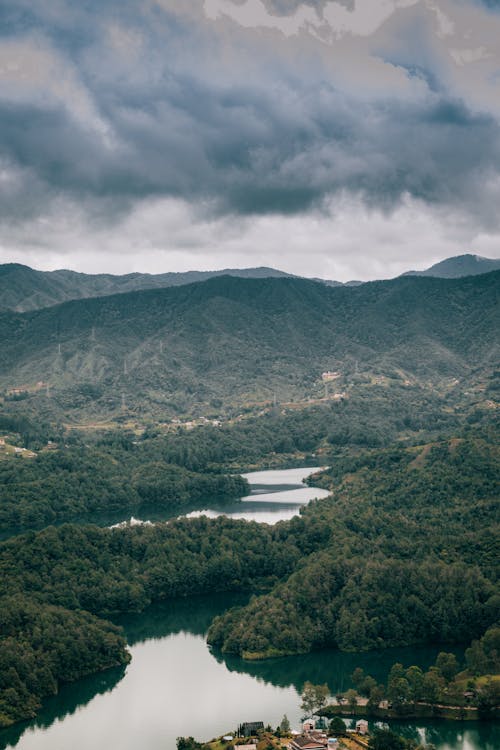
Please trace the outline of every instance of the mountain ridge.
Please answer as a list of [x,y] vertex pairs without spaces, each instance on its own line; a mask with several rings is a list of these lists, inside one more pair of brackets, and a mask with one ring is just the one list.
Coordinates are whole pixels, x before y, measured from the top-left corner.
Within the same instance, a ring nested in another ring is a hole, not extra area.
[[454,256],[443,260],[422,271],[409,271],[403,274],[403,276],[424,276],[446,278],[457,278],[472,275],[479,275],[500,269],[500,259],[492,259],[473,254],[465,254],[458,256]]
[[[241,278],[307,278],[265,266],[240,269],[224,269],[212,271],[167,272],[158,274],[136,272],[122,275],[108,274],[88,274],[67,269],[60,269],[52,271],[40,271],[19,263],[0,264],[0,310],[10,310],[20,312],[45,308],[73,299],[84,299],[143,290],[183,285],[207,280],[211,278],[230,275]],[[500,261],[472,255],[464,255],[446,259],[423,271],[409,271],[401,276],[434,276],[446,278],[454,278],[466,275],[485,273],[500,268]],[[329,287],[355,287],[369,282],[354,280],[344,282],[315,277],[308,279]]]
[[[497,303],[500,271],[479,276],[448,280],[407,276],[350,287],[330,287],[300,278],[243,279],[227,275],[192,284],[72,301],[35,311],[0,314],[0,386],[7,394],[25,384],[48,383],[62,407],[97,413],[119,412],[121,393],[130,409],[138,410],[141,404],[167,415],[199,408],[205,413],[213,407],[271,399],[277,390],[283,400],[322,395],[321,372],[340,369],[339,392],[356,371],[406,379],[435,380],[470,373],[474,367],[493,366],[499,352]],[[32,398],[44,399],[49,402],[42,392]]]

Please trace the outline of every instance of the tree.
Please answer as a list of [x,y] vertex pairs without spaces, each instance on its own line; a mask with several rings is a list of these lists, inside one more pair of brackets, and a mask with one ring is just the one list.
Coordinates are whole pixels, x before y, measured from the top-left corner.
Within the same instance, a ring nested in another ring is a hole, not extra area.
[[285,714],[282,719],[279,727],[281,732],[287,735],[290,731],[290,723],[286,714]]
[[478,709],[481,716],[485,718],[489,716],[493,708],[500,705],[500,683],[497,681],[489,678],[485,684],[478,693],[477,701],[478,703]]
[[383,685],[375,685],[370,692],[369,699],[367,705],[367,710],[372,711],[378,707],[380,703],[383,699],[385,694],[385,690]]
[[392,682],[400,678],[405,678],[405,671],[403,665],[400,663],[395,663],[391,668],[388,678],[388,686]]
[[436,667],[439,671],[447,683],[448,683],[455,677],[459,670],[459,665],[456,656],[452,653],[440,652],[436,660]]
[[423,685],[424,679],[424,675],[422,671],[418,666],[412,665],[406,671],[406,679],[409,685],[410,690],[408,695],[415,704],[422,696]]
[[334,716],[331,721],[329,725],[329,730],[330,734],[335,735],[343,735],[346,730],[346,725],[344,721],[339,716]]
[[177,750],[199,750],[203,747],[202,743],[195,741],[193,737],[178,737],[176,741]]
[[375,729],[368,743],[369,750],[406,750],[408,747],[408,743],[400,736],[388,729]]
[[352,674],[351,677],[352,682],[357,690],[359,691],[360,687],[364,681],[366,676],[364,671],[361,667],[357,667]]
[[365,674],[364,670],[358,667],[354,671],[351,676],[352,681],[358,693],[363,696],[368,697],[371,691],[377,684],[375,679],[370,675]]
[[438,702],[441,689],[441,682],[439,674],[436,668],[431,668],[424,676],[422,690],[422,698],[429,703],[434,704]]
[[351,689],[350,689],[346,692],[345,697],[348,703],[349,708],[352,713],[356,710],[357,704],[357,694],[355,690]]
[[483,650],[479,641],[474,640],[469,648],[465,652],[466,663],[469,671],[474,675],[479,675],[484,674],[487,670],[487,658]]
[[314,685],[308,681],[304,683],[303,691],[301,697],[302,701],[301,708],[307,716],[311,716],[315,714],[324,706],[329,695],[329,689],[327,684],[319,685]]

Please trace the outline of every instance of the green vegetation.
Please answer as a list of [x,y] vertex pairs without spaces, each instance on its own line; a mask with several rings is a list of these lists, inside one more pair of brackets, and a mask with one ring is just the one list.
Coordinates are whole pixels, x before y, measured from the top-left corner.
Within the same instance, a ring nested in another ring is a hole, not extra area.
[[325,705],[329,692],[328,686],[326,684],[322,685],[313,685],[311,682],[307,681],[304,685],[301,697],[301,708],[304,712],[306,716],[312,716],[318,712]]
[[20,312],[48,307],[69,300],[96,297],[134,291],[184,285],[223,275],[230,275],[247,278],[285,277],[289,274],[270,268],[228,269],[221,271],[204,271],[170,272],[159,274],[134,273],[123,275],[101,274],[86,274],[64,269],[49,272],[37,271],[27,266],[15,263],[0,264],[0,309],[8,309]]
[[[297,547],[299,528],[283,537],[278,529],[259,524],[234,521],[222,517],[211,521],[205,518],[178,521],[166,524],[112,530],[70,525],[17,536],[0,545],[0,663],[8,666],[8,685],[4,681],[0,690],[0,726],[33,714],[44,696],[53,693],[59,683],[127,660],[125,644],[111,623],[103,623],[100,617],[142,610],[152,601],[200,593],[230,590],[255,590],[270,585],[291,571],[299,558]],[[40,654],[42,668],[47,658],[51,670],[43,669],[34,680],[32,663]],[[16,629],[16,623],[27,618],[34,624]],[[15,682],[18,699],[8,690]],[[41,629],[38,619],[45,618],[49,624]]]
[[[498,330],[495,307],[499,273],[453,280],[408,277],[354,287],[334,288],[302,279],[283,278],[249,279],[223,277],[196,284],[73,301],[32,312],[0,314],[0,388],[9,389],[42,382],[51,384],[49,397],[43,387],[21,402],[8,403],[11,410],[31,408],[52,418],[71,421],[101,419],[106,415],[163,420],[179,414],[217,415],[233,413],[249,404],[271,403],[275,392],[280,402],[322,396],[321,372],[335,368],[342,373],[335,387],[342,391],[357,382],[373,385],[374,376],[404,387],[405,382],[440,386],[453,380],[476,379],[478,361],[484,374],[493,368],[498,350]],[[122,411],[122,393],[127,407]]]
[[[0,545],[0,726],[31,715],[61,683],[128,660],[124,639],[107,618],[144,609],[151,602],[215,591],[244,591],[254,593],[248,604],[213,620],[208,641],[224,651],[251,659],[304,652],[328,646],[354,651],[397,645],[478,640],[468,650],[468,669],[482,699],[485,715],[496,699],[495,686],[486,676],[498,650],[489,628],[498,622],[497,509],[500,459],[494,413],[499,374],[493,369],[499,341],[495,305],[499,274],[452,281],[410,278],[337,290],[297,279],[215,279],[205,284],[80,301],[25,314],[0,313],[0,385],[5,388],[0,430],[12,444],[36,450],[37,458],[19,459],[6,454],[0,464],[0,522],[3,532],[148,506],[185,510],[211,495],[221,499],[245,494],[246,484],[234,474],[245,468],[303,460],[332,465],[318,480],[332,491],[330,497],[311,504],[300,517],[273,527],[224,519],[194,519],[123,530],[66,524],[16,536]],[[124,420],[131,416],[148,429],[79,436],[61,425],[108,415]],[[227,424],[185,431],[160,422],[177,414],[221,414],[231,418]],[[339,369],[338,387],[347,397],[305,408],[305,399],[324,396],[319,376],[325,369]],[[52,390],[27,390],[20,400],[8,390],[20,384],[50,382]],[[456,671],[453,659],[444,654],[436,668],[444,681]],[[274,409],[271,404],[276,389],[280,400],[296,400]],[[419,674],[403,672],[396,680],[419,681]],[[437,679],[423,677],[428,692],[435,688]]]
[[369,750],[414,750],[419,748],[413,740],[407,740],[393,732],[392,730],[384,728],[376,728],[370,737],[368,743]]
[[[331,643],[349,651],[400,644],[461,641],[480,636],[498,617],[498,597],[495,582],[495,537],[493,529],[498,471],[498,449],[493,431],[419,448],[372,450],[344,460],[344,468],[324,474],[324,481],[336,484],[331,497],[311,504],[301,516],[273,527],[225,518],[180,520],[155,526],[118,529],[65,525],[14,537],[0,545],[0,606],[4,617],[27,600],[35,607],[57,607],[61,617],[68,617],[68,634],[78,628],[72,617],[85,613],[86,623],[102,628],[97,618],[141,610],[153,601],[214,591],[268,591],[252,598],[249,604],[214,620],[208,640],[229,652],[263,656],[305,651]],[[52,678],[25,689],[36,698],[26,708],[11,706],[8,720],[21,717],[59,682],[69,677],[56,666]],[[488,638],[471,647],[470,658],[476,669],[493,658],[495,649]],[[16,652],[18,681],[23,684],[30,672],[31,647]],[[82,674],[98,666],[89,666],[85,644],[73,637],[74,658],[80,659]],[[27,629],[26,642],[34,648],[45,640],[38,631]],[[111,664],[127,658],[116,640]],[[11,643],[0,631],[0,655]],[[445,659],[439,668],[453,671],[453,664]],[[56,645],[51,641],[43,647],[52,655]]]
[[97,448],[78,447],[43,453],[34,459],[24,461],[14,460],[0,462],[0,525],[5,529],[17,529],[36,528],[57,521],[88,518],[92,513],[135,510],[143,506],[165,509],[175,512],[185,507],[215,496],[221,501],[248,494],[248,483],[242,477],[217,474],[197,473],[165,461],[160,453],[155,456],[152,450],[133,450],[133,444],[126,444],[106,450],[101,446]]
[[480,634],[498,618],[496,531],[500,460],[494,434],[482,439],[471,438],[412,449],[377,450],[348,460],[325,474],[325,482],[335,485],[330,497],[309,505],[302,518],[315,528],[316,549],[311,555],[304,547],[302,560],[287,581],[280,581],[270,593],[254,598],[246,607],[232,610],[215,620],[209,632],[209,642],[223,650],[249,658],[303,652],[329,645],[352,651],[415,643],[462,642]]
[[[338,463],[345,444],[351,449],[386,445],[397,439],[410,442],[438,434],[465,422],[461,413],[450,413],[445,402],[418,389],[392,388],[390,401],[384,393],[374,393],[351,400],[265,415],[219,426],[205,425],[192,430],[163,431],[159,428],[149,428],[140,436],[125,431],[81,436],[37,424],[26,415],[0,418],[0,427],[7,428],[13,442],[37,450],[40,455],[28,461],[0,460],[0,526],[5,530],[21,530],[39,528],[50,523],[75,520],[94,520],[96,512],[108,516],[114,513],[135,511],[141,508],[166,510],[175,513],[181,509],[195,508],[201,502],[216,496],[219,502],[247,494],[249,488],[242,478],[226,474],[266,465],[281,466],[292,460],[306,460]],[[56,450],[45,450],[48,439]],[[415,417],[417,401],[420,410]]]
[[84,611],[73,611],[31,600],[22,596],[2,598],[0,613],[0,727],[5,727],[18,720],[33,717],[40,707],[42,698],[57,692],[61,683],[74,681],[91,673],[117,665],[127,663],[129,656],[125,649],[125,641],[119,629],[110,623],[95,617]]
[[[453,653],[439,652],[434,665],[425,672],[415,665],[406,668],[400,663],[395,663],[390,670],[385,684],[380,684],[360,667],[356,668],[351,677],[356,689],[351,689],[337,697],[338,705],[319,706],[318,714],[338,720],[338,714],[357,713],[378,718],[425,717],[445,716],[462,720],[466,718],[472,719],[496,717],[500,716],[500,628],[494,625],[466,651],[466,667],[464,671]],[[309,685],[304,687],[304,694],[313,693],[318,686]]]

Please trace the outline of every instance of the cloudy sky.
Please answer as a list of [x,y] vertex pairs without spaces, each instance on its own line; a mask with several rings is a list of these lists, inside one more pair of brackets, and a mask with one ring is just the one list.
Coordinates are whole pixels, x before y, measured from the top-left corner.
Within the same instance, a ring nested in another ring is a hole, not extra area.
[[389,277],[465,251],[500,258],[500,0],[79,0],[0,0],[0,262],[20,262],[45,270],[63,267],[90,272],[164,271],[269,265],[300,274],[345,280]]

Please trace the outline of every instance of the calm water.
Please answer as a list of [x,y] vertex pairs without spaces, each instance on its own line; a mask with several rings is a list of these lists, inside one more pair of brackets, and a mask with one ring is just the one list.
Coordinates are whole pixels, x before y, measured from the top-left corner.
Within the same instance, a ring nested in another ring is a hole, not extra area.
[[[288,520],[299,513],[299,508],[313,499],[327,496],[328,492],[320,488],[313,488],[303,484],[301,480],[320,469],[320,467],[311,467],[254,472],[243,474],[251,484],[251,494],[240,499],[222,503],[215,498],[210,498],[196,506],[191,505],[189,511],[182,516],[193,517],[204,515],[213,518],[223,514],[236,519],[244,519],[273,524],[282,520]],[[110,513],[100,513],[82,516],[74,519],[75,523],[86,524],[90,523],[105,527],[131,521],[130,512],[117,511]],[[144,507],[134,515],[138,521],[166,521],[176,517],[180,514],[171,510],[162,510],[157,507]],[[8,538],[18,532],[12,529],[0,532],[0,541]]]
[[[261,720],[276,727],[285,713],[297,728],[301,717],[299,696],[304,682],[327,683],[333,693],[350,687],[349,676],[357,665],[384,681],[389,668],[395,661],[427,667],[435,661],[438,648],[401,649],[360,655],[346,654],[331,650],[316,654],[248,663],[236,657],[225,657],[207,647],[204,636],[213,617],[233,605],[246,603],[246,596],[225,596],[195,598],[154,606],[144,613],[126,618],[123,622],[133,660],[127,667],[112,670],[65,687],[58,696],[48,700],[36,720],[0,732],[0,749],[37,750],[175,750],[175,737],[190,735],[202,740],[233,730],[243,721]],[[260,472],[247,475],[252,484],[253,494],[234,507],[206,508],[206,514],[224,512],[231,516],[275,522],[295,515],[301,505],[320,494],[320,490],[300,487],[301,479],[315,469],[301,469],[275,472]],[[466,724],[436,721],[396,727],[401,734],[436,744],[437,750],[500,750],[500,724]]]
[[[333,693],[350,686],[349,676],[357,665],[384,680],[390,667],[395,661],[427,667],[435,660],[438,648],[398,649],[361,655],[344,654],[331,650],[315,654],[251,663],[235,657],[225,658],[219,653],[211,653],[203,637],[213,616],[232,605],[245,603],[245,597],[218,596],[210,598],[195,598],[152,607],[147,612],[123,620],[133,659],[126,669],[113,670],[66,687],[58,696],[49,700],[37,720],[0,733],[0,749],[15,747],[20,750],[175,750],[175,737],[190,735],[203,740],[235,729],[239,722],[261,720],[276,727],[285,712],[294,726],[299,726],[301,716],[299,695],[304,681],[327,682]],[[500,746],[500,724],[431,722],[399,725],[398,729],[402,734],[434,743],[439,750],[498,750]]]
[[[321,467],[287,469],[253,472],[242,475],[250,482],[251,494],[238,500],[222,503],[217,502],[216,498],[209,499],[206,504],[183,515],[189,518],[205,515],[210,518],[224,515],[237,519],[251,520],[273,524],[283,520],[288,520],[299,513],[299,508],[313,499],[327,496],[329,493],[323,489],[306,486],[302,482],[306,477],[320,470]],[[173,517],[158,510],[140,514],[140,520],[149,520],[153,521],[168,520]]]
[[311,499],[324,497],[330,494],[326,490],[303,485],[301,481],[311,474],[319,471],[320,467],[262,471],[242,474],[249,481],[251,488],[251,494],[243,498],[238,502],[221,505],[212,503],[206,508],[187,513],[187,517],[193,517],[203,515],[214,517],[223,514],[236,519],[252,520],[272,524],[282,520],[288,520],[299,513],[300,507],[307,504]]

